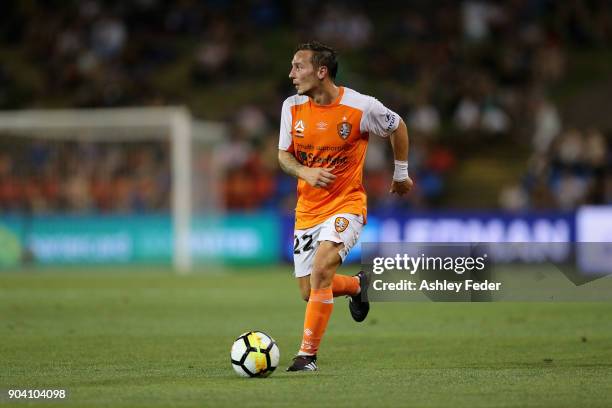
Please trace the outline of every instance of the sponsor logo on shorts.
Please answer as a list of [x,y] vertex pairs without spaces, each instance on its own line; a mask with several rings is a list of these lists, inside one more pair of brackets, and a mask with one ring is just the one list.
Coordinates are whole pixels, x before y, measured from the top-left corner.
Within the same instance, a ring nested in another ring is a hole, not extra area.
[[349,224],[349,222],[346,218],[342,217],[337,217],[335,220],[335,228],[338,233],[345,231]]

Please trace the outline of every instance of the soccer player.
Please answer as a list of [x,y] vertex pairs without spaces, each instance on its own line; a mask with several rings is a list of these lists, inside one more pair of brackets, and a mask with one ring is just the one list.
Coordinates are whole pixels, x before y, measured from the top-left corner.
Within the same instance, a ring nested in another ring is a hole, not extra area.
[[295,220],[294,271],[303,299],[307,301],[302,342],[298,353],[288,371],[316,371],[317,352],[333,309],[334,296],[350,295],[349,309],[353,319],[359,322],[365,319],[369,310],[367,299],[368,278],[363,271],[352,277],[335,273],[356,242],[366,221],[366,194],[361,181],[369,135],[389,137],[393,150],[395,169],[389,193],[407,194],[414,184],[408,175],[407,162],[409,144],[407,128],[402,119],[374,98],[335,84],[338,63],[335,50],[318,42],[311,42],[298,46],[292,60],[289,76],[298,93],[286,99],[282,107],[279,143],[279,163],[284,172],[298,179],[297,191],[298,197]]

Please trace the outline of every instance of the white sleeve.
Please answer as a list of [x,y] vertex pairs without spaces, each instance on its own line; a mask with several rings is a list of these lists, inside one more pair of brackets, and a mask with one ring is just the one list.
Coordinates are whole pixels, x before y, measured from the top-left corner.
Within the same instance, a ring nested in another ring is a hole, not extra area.
[[364,116],[363,128],[366,132],[377,135],[381,137],[388,137],[392,132],[396,130],[400,122],[400,118],[398,114],[385,107],[381,102],[374,98],[370,98],[370,103],[369,103]]
[[285,101],[282,106],[280,125],[279,144],[278,148],[281,150],[287,151],[290,149],[292,142],[292,138],[291,129],[292,119],[291,110],[288,101]]

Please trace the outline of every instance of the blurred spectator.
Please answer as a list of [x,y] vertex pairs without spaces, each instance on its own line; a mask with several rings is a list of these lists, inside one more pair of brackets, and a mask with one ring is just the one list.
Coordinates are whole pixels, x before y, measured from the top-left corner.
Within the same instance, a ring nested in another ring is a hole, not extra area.
[[532,142],[535,152],[540,153],[545,153],[549,148],[551,144],[561,131],[561,118],[555,106],[541,95],[536,95],[531,101],[530,108],[534,117],[534,130]]
[[519,211],[526,210],[529,206],[529,198],[527,194],[523,188],[519,185],[513,185],[505,187],[501,190],[499,201],[500,199],[500,207],[505,210],[514,212]]
[[332,3],[327,3],[324,7],[318,22],[315,26],[315,36],[325,41],[346,49],[358,49],[367,45],[370,40],[373,28],[370,20],[366,14],[360,11],[352,5],[348,6],[340,5]]
[[437,133],[440,127],[440,116],[436,107],[428,103],[423,99],[421,99],[411,112],[408,118],[408,125],[411,130],[427,135],[433,135]]
[[472,99],[468,97],[464,97],[460,102],[454,115],[454,124],[460,131],[465,132],[473,131],[478,129],[480,122],[480,110],[476,102]]
[[124,22],[115,17],[106,16],[101,18],[93,24],[91,35],[91,47],[95,55],[102,59],[111,59],[117,57],[124,47],[127,36],[126,28]]

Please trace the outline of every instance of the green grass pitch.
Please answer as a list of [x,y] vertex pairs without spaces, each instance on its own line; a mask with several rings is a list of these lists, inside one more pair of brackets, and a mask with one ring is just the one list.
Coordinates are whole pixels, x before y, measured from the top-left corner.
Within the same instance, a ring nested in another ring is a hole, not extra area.
[[[612,303],[375,303],[367,320],[360,325],[351,320],[345,298],[336,299],[334,312],[319,354],[319,373],[289,373],[283,372],[300,343],[304,306],[288,267],[246,268],[229,272],[202,272],[187,276],[176,276],[169,271],[151,268],[109,270],[101,268],[8,272],[0,274],[0,405],[29,406],[146,407],[247,407],[326,406],[341,407],[382,406],[455,407],[611,407],[612,401]],[[263,330],[277,339],[281,352],[281,367],[268,379],[241,379],[234,374],[229,361],[229,349],[235,337],[246,330]],[[68,390],[68,398],[61,402],[7,401],[7,389],[55,388]]]

